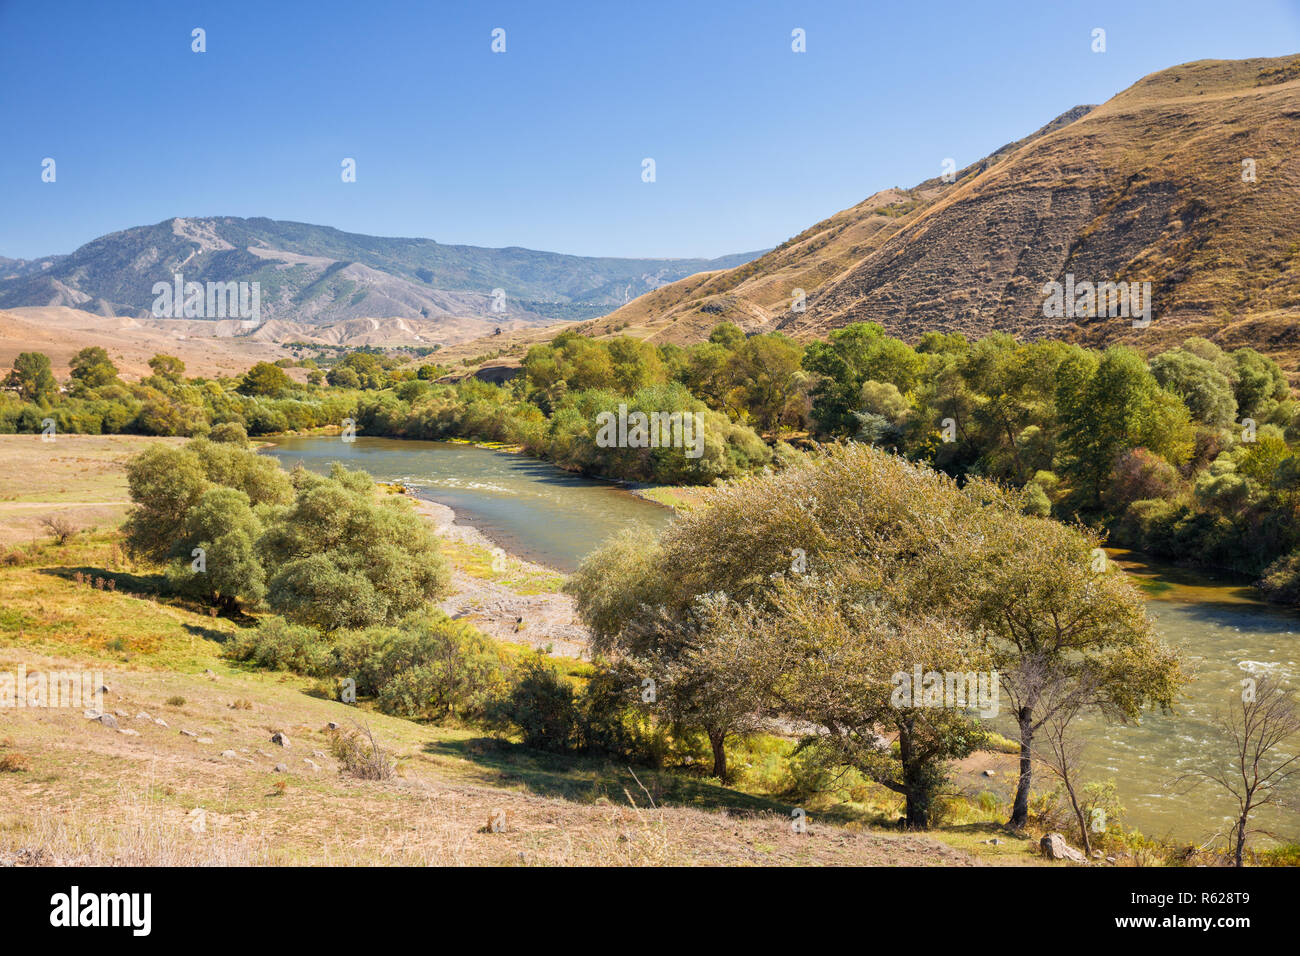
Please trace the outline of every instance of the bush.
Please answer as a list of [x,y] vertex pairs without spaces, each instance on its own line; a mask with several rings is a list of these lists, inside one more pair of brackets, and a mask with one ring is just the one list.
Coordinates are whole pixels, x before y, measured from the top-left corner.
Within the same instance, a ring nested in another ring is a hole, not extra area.
[[236,422],[225,422],[214,426],[209,433],[208,437],[212,442],[233,444],[240,447],[248,447],[248,437],[247,432],[243,424]]
[[1300,549],[1278,559],[1268,567],[1258,585],[1269,600],[1291,604],[1300,603]]
[[359,779],[384,780],[395,776],[395,766],[388,753],[377,744],[368,725],[363,732],[335,730],[329,731],[330,750],[342,766],[344,772]]
[[571,752],[575,748],[579,717],[573,685],[539,653],[528,657],[521,666],[515,681],[507,694],[495,701],[489,712],[489,720],[501,729],[514,728],[520,732],[524,745],[536,749],[559,753]]
[[226,653],[233,660],[248,662],[269,670],[286,670],[309,676],[328,676],[330,660],[329,648],[318,633],[311,628],[293,625],[278,617],[264,619],[256,628],[240,634]]
[[628,675],[609,668],[601,668],[590,678],[577,699],[577,727],[578,747],[585,753],[599,754],[623,760],[632,760],[655,767],[662,767],[669,745],[667,732],[653,721],[641,706],[637,692],[641,684]]

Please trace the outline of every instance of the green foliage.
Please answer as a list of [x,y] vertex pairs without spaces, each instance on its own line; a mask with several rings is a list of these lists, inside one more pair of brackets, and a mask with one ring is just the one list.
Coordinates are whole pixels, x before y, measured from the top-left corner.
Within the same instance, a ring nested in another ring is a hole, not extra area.
[[233,660],[249,663],[264,669],[290,671],[307,676],[325,676],[331,673],[329,649],[318,632],[311,628],[292,624],[279,617],[264,618],[255,628],[241,632],[225,652]]
[[496,703],[490,717],[498,726],[514,728],[521,734],[523,743],[530,748],[562,753],[574,750],[577,744],[578,712],[575,690],[571,682],[540,654],[533,654],[524,660],[508,693]]
[[53,375],[49,357],[43,353],[31,352],[21,352],[15,359],[13,367],[3,383],[5,388],[14,389],[22,400],[39,404],[48,403],[57,393],[57,383]]
[[367,475],[336,468],[329,478],[300,474],[294,487],[275,461],[236,445],[198,439],[181,448],[153,447],[128,462],[128,485],[134,505],[126,524],[128,546],[135,553],[160,561],[173,560],[168,576],[175,588],[226,606],[266,604],[292,620],[327,630],[392,623],[422,608],[444,589],[449,575],[435,537],[405,499],[380,495]]
[[279,515],[259,541],[268,575],[267,601],[273,609],[291,619],[328,631],[394,622],[418,610],[444,590],[449,576],[435,537],[405,499],[390,496],[378,501],[372,482],[363,472],[349,472],[337,465],[328,480],[309,475],[301,481],[292,504]]
[[265,362],[258,362],[245,374],[237,389],[240,394],[252,396],[272,396],[292,387],[292,381],[284,371],[277,365]]

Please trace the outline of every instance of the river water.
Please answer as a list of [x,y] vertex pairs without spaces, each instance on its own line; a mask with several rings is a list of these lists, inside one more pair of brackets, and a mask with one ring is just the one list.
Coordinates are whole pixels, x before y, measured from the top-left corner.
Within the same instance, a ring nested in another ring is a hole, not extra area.
[[[1170,786],[1182,772],[1204,763],[1208,755],[1224,750],[1212,732],[1215,715],[1239,700],[1242,679],[1263,669],[1300,684],[1300,615],[1262,603],[1248,586],[1159,564],[1132,553],[1114,552],[1112,556],[1147,593],[1149,610],[1165,640],[1184,649],[1196,677],[1175,715],[1148,714],[1138,724],[1124,726],[1085,719],[1079,736],[1088,742],[1082,758],[1087,779],[1114,779],[1127,823],[1152,836],[1203,842],[1222,826],[1234,807],[1231,797],[1207,788],[1183,795]],[[326,472],[334,461],[368,472],[378,480],[401,482],[416,494],[452,507],[462,523],[472,524],[507,551],[567,572],[609,535],[626,527],[659,528],[671,517],[669,510],[633,495],[613,483],[579,477],[528,457],[461,444],[364,437],[345,443],[338,436],[284,437],[269,451],[289,469],[299,462],[313,471]],[[1300,814],[1277,809],[1259,817],[1285,837],[1300,838]],[[1008,780],[993,785],[1005,793]]]
[[573,571],[584,556],[609,536],[626,527],[659,528],[672,517],[668,508],[634,495],[615,483],[581,477],[521,454],[499,452],[467,444],[357,436],[353,442],[343,442],[339,436],[277,437],[275,446],[266,450],[289,470],[300,461],[307,469],[326,474],[334,462],[367,472],[377,480],[402,483],[416,495],[449,506],[456,512],[459,522],[473,526],[509,553],[567,572]]

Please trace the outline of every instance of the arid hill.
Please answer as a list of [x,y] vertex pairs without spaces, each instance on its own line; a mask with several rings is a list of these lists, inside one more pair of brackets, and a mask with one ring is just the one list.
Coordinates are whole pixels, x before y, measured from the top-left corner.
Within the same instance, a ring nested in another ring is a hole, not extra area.
[[[961,331],[976,337],[998,329],[1028,338],[1061,337],[1096,344],[1119,340],[1147,350],[1166,347],[1192,334],[1206,335],[1227,347],[1247,345],[1269,352],[1291,368],[1300,364],[1300,220],[1300,176],[1293,163],[1300,144],[1300,57],[1188,63],[1148,76],[1099,107],[1076,107],[1036,132],[959,171],[951,184],[935,177],[911,189],[887,189],[819,223],[762,257],[732,269],[692,276],[652,291],[605,317],[577,326],[595,335],[628,334],[666,342],[699,342],[718,321],[731,321],[750,331],[779,330],[805,341],[855,321],[878,321],[894,334],[913,339],[925,330]],[[1045,318],[1043,285],[1068,275],[1079,281],[1151,282],[1153,305],[1151,326],[1136,329],[1129,318]],[[468,356],[492,347],[509,352],[555,333],[553,329],[528,329],[459,347]],[[793,308],[799,288],[806,294],[805,310]]]

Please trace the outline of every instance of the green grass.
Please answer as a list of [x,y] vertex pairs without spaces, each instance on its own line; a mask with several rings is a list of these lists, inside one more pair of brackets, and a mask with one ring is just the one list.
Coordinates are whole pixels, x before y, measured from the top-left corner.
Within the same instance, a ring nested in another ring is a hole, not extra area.
[[441,545],[444,556],[461,570],[470,576],[499,583],[522,595],[530,595],[560,592],[566,577],[560,573],[532,571],[508,554],[502,561],[488,548],[449,538],[442,538]]

